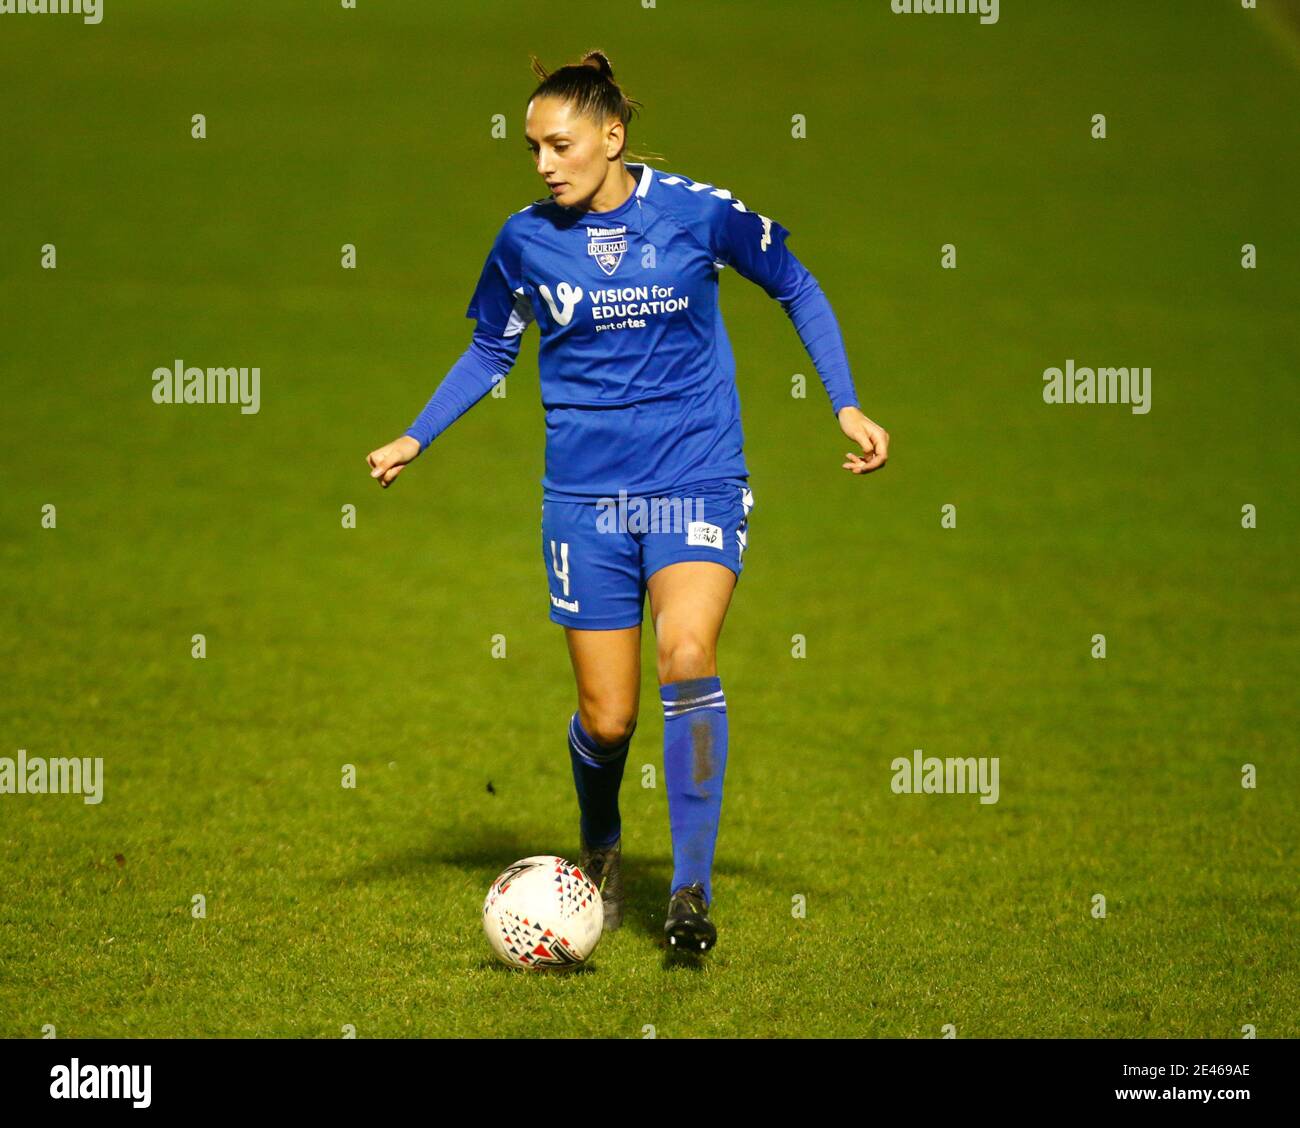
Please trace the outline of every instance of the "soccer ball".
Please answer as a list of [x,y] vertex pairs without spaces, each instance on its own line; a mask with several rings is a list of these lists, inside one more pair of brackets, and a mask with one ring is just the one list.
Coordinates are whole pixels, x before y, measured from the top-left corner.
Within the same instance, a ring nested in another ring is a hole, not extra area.
[[483,908],[483,926],[495,956],[507,965],[532,970],[568,970],[585,962],[596,948],[603,928],[603,907],[600,892],[586,874],[574,864],[558,856],[540,855],[519,860],[507,868],[490,886]]

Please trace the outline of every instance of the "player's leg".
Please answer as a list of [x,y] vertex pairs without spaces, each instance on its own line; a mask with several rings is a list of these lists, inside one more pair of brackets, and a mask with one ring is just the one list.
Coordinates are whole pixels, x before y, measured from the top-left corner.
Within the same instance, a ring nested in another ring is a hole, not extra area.
[[641,628],[640,624],[622,630],[585,630],[566,628],[566,637],[578,693],[578,716],[586,733],[602,746],[609,747],[624,743],[633,735],[639,711]]
[[579,865],[601,890],[606,928],[618,928],[622,917],[621,832],[618,797],[631,736],[636,723],[640,676],[640,627],[644,594],[640,574],[640,548],[631,534],[605,530],[597,522],[597,508],[588,504],[546,501],[542,510],[543,557],[547,565],[552,620],[564,626],[578,691],[578,708],[568,719],[567,740],[580,812]]
[[[717,646],[737,577],[730,569],[718,563],[690,561],[666,566],[651,576],[648,583],[657,642],[658,672],[665,718],[666,762],[670,800],[682,799],[682,810],[673,816],[675,865],[673,889],[697,880],[711,893],[709,878],[726,755],[726,704],[717,670]],[[680,822],[689,822],[696,833],[680,839],[675,830]],[[698,802],[707,792],[712,800],[710,812]]]
[[585,842],[594,847],[605,847],[620,838],[621,824],[617,801],[627,752],[636,724],[639,706],[641,629],[639,625],[627,629],[595,631],[566,628],[566,635],[578,691],[578,709],[571,719],[571,749],[582,814],[582,831]]
[[719,826],[728,744],[726,703],[717,669],[717,645],[737,577],[731,569],[717,562],[687,561],[666,566],[652,575],[648,582],[657,641],[659,678],[665,723],[664,774],[669,806],[674,862],[666,934],[669,944],[702,952],[712,947],[717,935],[707,913],[712,900],[711,873]]
[[728,747],[727,706],[717,668],[717,648],[725,617],[742,568],[753,496],[745,480],[730,480],[702,485],[681,506],[686,528],[657,532],[643,538],[642,553],[657,641],[659,682],[665,721],[664,759],[674,857],[666,938],[675,947],[696,952],[709,949],[717,937],[708,913],[712,897],[711,871],[718,832]]
[[617,929],[622,923],[624,899],[621,870],[621,820],[618,797],[639,706],[641,626],[611,630],[565,629],[578,692],[578,709],[570,719],[569,748],[580,809],[581,835],[579,865],[601,890],[605,929]]

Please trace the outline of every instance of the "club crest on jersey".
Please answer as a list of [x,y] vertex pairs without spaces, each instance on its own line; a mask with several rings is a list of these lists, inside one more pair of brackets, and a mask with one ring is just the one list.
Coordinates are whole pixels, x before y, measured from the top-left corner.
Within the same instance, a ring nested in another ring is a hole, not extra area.
[[588,254],[596,259],[597,263],[606,275],[612,275],[618,267],[627,249],[626,226],[615,228],[587,228],[589,238]]

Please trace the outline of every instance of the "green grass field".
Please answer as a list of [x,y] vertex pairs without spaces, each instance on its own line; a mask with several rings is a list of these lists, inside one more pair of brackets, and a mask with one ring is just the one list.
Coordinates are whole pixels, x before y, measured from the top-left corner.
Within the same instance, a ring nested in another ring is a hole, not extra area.
[[[0,290],[4,436],[1,755],[103,757],[104,799],[0,794],[0,1036],[133,1036],[455,1036],[771,1036],[1008,1037],[1295,1037],[1300,1034],[1297,485],[1300,21],[1282,1],[1003,3],[1000,19],[892,15],[887,0],[563,2],[526,10],[505,2],[222,5],[106,2],[103,20],[0,15]],[[530,50],[552,67],[604,48],[628,93],[646,104],[630,144],[780,220],[839,314],[864,410],[893,436],[888,468],[860,479],[838,469],[845,445],[798,337],[777,304],[729,270],[723,283],[756,500],[745,567],[721,643],[732,743],[715,882],[719,945],[702,966],[675,966],[657,946],[671,869],[666,798],[639,778],[663,761],[652,635],[646,622],[642,713],[622,793],[630,918],[577,976],[531,977],[494,966],[479,921],[488,882],[518,856],[577,852],[577,814],[564,729],[576,701],[562,630],[549,621],[539,535],[542,423],[533,327],[503,399],[484,399],[385,492],[368,479],[364,454],[402,432],[470,337],[463,309],[504,217],[544,193],[521,137]],[[151,371],[174,362],[261,367],[261,410],[153,404]],[[1152,410],[1043,403],[1042,371],[1066,363],[1152,367]],[[894,795],[890,761],[919,747],[929,756],[999,757],[1001,797]],[[792,373],[809,375],[808,399],[790,397]],[[340,269],[342,244],[357,245],[358,269]]]

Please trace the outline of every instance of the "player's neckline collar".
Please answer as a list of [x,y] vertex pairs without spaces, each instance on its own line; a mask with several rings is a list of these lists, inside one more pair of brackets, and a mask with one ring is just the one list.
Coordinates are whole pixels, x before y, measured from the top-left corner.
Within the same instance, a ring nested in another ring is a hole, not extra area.
[[578,211],[572,208],[565,209],[573,212],[581,220],[593,219],[601,221],[616,220],[636,206],[638,200],[644,198],[648,191],[652,180],[652,169],[648,164],[625,163],[624,167],[637,181],[637,185],[633,192],[624,202],[614,209],[604,212],[590,211]]

